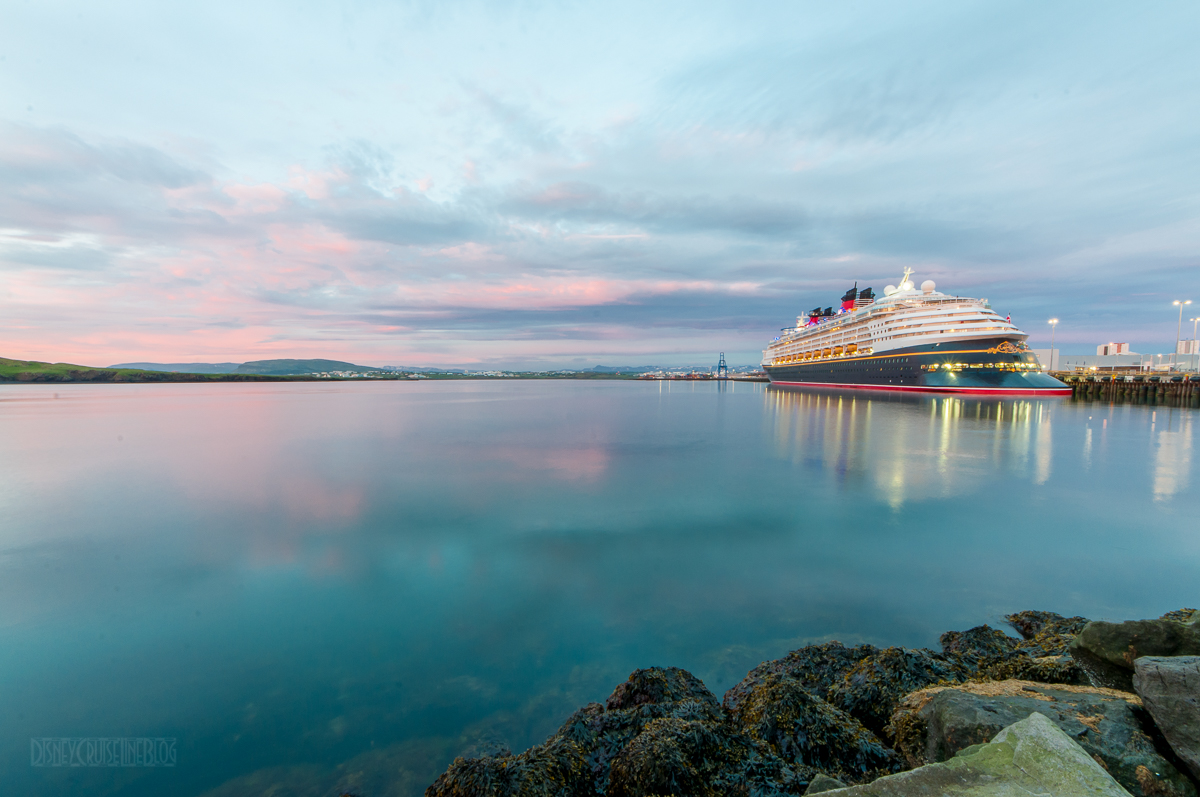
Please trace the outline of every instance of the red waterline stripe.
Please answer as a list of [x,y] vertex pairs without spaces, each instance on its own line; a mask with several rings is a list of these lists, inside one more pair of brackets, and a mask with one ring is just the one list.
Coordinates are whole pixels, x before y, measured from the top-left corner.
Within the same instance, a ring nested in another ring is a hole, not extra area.
[[774,381],[771,384],[808,387],[829,387],[854,389],[933,392],[967,393],[977,395],[1042,396],[1069,395],[1073,392],[1070,387],[1037,389],[1033,388],[991,388],[878,385],[871,385],[844,383]]

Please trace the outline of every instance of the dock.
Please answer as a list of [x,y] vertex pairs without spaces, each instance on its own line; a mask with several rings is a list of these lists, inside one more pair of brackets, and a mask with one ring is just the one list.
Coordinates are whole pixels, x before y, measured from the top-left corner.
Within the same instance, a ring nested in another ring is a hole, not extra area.
[[1076,372],[1051,372],[1052,376],[1072,387],[1072,395],[1075,399],[1200,407],[1200,375],[1194,374],[1129,375],[1125,374],[1083,374]]

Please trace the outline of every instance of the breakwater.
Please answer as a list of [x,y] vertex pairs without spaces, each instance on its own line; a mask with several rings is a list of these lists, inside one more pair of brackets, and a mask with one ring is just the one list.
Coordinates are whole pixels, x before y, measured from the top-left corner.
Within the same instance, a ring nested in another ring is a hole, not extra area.
[[[1112,623],[1030,610],[1005,616],[1020,639],[985,625],[941,635],[941,650],[847,646],[834,641],[807,646],[755,667],[719,701],[695,675],[673,666],[635,670],[605,701],[580,707],[548,740],[517,755],[499,741],[457,759],[425,792],[426,797],[592,797],[652,797],[662,795],[789,797],[823,791],[855,797],[895,794],[925,795],[952,792],[978,796],[1015,793],[1149,797],[1197,797],[1198,760],[1191,709],[1179,707],[1200,669],[1200,611],[1180,608],[1157,619]],[[1055,739],[1052,787],[1022,788],[1023,768],[1001,768],[965,775],[980,744],[1003,739],[1033,717]]]
[[1070,373],[1052,373],[1057,378],[1072,388],[1072,395],[1075,399],[1200,407],[1200,376],[1165,376],[1085,375]]

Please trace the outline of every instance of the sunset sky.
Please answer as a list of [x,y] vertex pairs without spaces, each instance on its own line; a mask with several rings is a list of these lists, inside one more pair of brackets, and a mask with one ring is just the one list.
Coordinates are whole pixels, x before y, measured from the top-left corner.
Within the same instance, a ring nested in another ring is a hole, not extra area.
[[1200,6],[1195,3],[544,3],[65,2],[5,0],[0,15],[0,356],[93,364],[325,357],[370,364],[522,367],[715,363],[718,351],[737,364],[757,362],[765,342],[804,311],[833,304],[854,282],[880,290],[908,266],[946,292],[985,297],[1046,347],[1049,317],[1061,318],[1056,338],[1066,352],[1093,352],[1096,343],[1127,341],[1144,354],[1174,348],[1177,299],[1194,299],[1184,338],[1200,308]]

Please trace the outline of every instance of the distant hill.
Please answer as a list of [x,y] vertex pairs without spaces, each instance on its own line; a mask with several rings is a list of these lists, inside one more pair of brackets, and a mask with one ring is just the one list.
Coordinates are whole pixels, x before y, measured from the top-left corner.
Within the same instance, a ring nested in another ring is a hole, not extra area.
[[320,359],[301,360],[297,359],[278,359],[247,362],[237,367],[234,373],[245,374],[272,375],[297,375],[332,371],[359,372],[377,371],[382,369],[374,367],[362,366],[346,362]]
[[589,370],[594,372],[603,373],[643,373],[661,370],[658,366],[610,366],[598,365]]
[[116,364],[107,367],[114,369],[136,369],[148,371],[178,373],[224,374],[237,372],[241,363],[166,363],[137,362]]
[[123,368],[98,368],[68,363],[51,363],[0,358],[0,382],[217,382],[288,381],[286,377],[252,374],[222,373],[170,372]]

